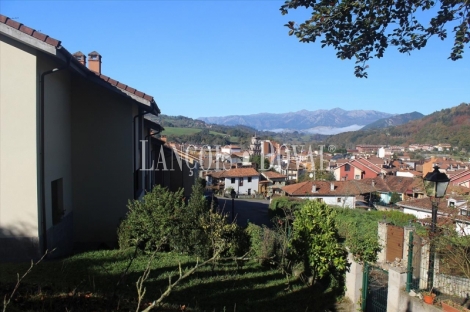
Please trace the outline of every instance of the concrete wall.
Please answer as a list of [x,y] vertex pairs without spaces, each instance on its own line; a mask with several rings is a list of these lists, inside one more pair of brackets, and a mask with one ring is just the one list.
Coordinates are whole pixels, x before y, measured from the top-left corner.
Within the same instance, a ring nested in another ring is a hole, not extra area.
[[136,111],[133,103],[124,99],[113,92],[107,90],[80,77],[74,77],[72,81],[73,88],[72,111],[72,146],[74,217],[74,239],[76,246],[86,248],[97,247],[102,243],[113,246],[116,241],[116,230],[118,225],[127,212],[127,206],[128,200],[134,198],[133,169],[133,117]]
[[377,262],[381,263],[385,263],[386,261],[386,257],[387,237],[387,223],[383,222],[378,222],[378,240],[380,245],[382,249],[378,252],[377,257]]
[[349,269],[346,273],[346,288],[345,297],[349,299],[353,304],[353,311],[358,311],[361,306],[360,304],[362,297],[363,269],[363,265],[360,264],[354,261],[352,254],[348,253],[348,262],[351,264]]
[[36,51],[0,34],[0,175],[0,258],[37,256],[39,251],[38,197],[37,188],[38,175],[37,142],[36,131],[37,127],[36,112],[38,78],[36,74]]

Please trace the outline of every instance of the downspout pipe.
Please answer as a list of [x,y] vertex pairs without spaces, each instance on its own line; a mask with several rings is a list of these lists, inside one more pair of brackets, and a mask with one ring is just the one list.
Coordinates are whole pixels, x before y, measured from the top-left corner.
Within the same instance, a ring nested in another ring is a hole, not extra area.
[[47,243],[47,234],[46,211],[45,177],[45,76],[56,73],[60,71],[64,70],[70,66],[71,60],[73,56],[71,55],[65,65],[61,67],[52,69],[44,72],[40,75],[40,108],[39,115],[40,123],[39,135],[40,157],[39,164],[40,192],[41,226],[42,236],[41,253],[45,254],[48,248]]

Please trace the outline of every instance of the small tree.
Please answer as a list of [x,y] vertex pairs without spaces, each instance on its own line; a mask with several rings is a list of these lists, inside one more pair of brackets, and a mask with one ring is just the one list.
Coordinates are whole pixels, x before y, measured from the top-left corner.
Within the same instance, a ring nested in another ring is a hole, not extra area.
[[396,192],[393,192],[391,196],[390,203],[390,204],[394,204],[402,200],[400,195]]
[[467,235],[459,235],[457,231],[453,228],[447,228],[442,235],[437,236],[435,241],[436,243],[436,250],[439,255],[440,267],[442,271],[450,275],[463,276],[470,280],[470,237]]
[[348,266],[347,259],[347,253],[340,243],[335,223],[336,212],[330,207],[323,203],[315,201],[307,201],[301,208],[295,212],[295,219],[293,223],[293,239],[291,245],[293,249],[293,253],[297,259],[303,262],[306,273],[311,273],[313,281],[323,278],[329,274],[344,273]]

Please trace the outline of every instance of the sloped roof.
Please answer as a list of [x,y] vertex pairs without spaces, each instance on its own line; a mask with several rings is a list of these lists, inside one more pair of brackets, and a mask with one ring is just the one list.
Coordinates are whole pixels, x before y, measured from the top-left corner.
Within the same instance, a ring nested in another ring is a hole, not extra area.
[[[358,183],[359,181],[352,180],[348,181],[308,181],[289,185],[282,188],[283,191],[292,196],[354,196],[369,192],[371,191],[372,186],[368,187],[366,184]],[[317,191],[312,192],[314,185],[316,190]],[[333,189],[331,188],[333,183]]]
[[60,41],[40,32],[34,29],[20,23],[6,16],[0,14],[0,23],[2,23],[13,28],[18,30],[25,34],[35,38],[56,48],[60,46],[61,45],[61,41]]
[[[422,198],[418,199],[410,200],[406,201],[402,201],[395,204],[401,207],[419,210],[424,211],[430,213],[432,212],[432,202],[430,198]],[[452,218],[468,222],[470,222],[470,217],[459,214],[461,208],[447,207],[447,200],[443,198],[438,203],[438,214],[452,217]]]
[[237,177],[242,177],[259,176],[259,173],[253,168],[234,168],[236,169],[232,169],[224,171],[223,172],[222,177],[228,178]]
[[93,77],[96,76],[100,78],[115,88],[137,97],[145,100],[150,102],[154,107],[154,114],[159,114],[160,110],[156,104],[153,97],[118,81],[104,75],[96,73],[90,70],[84,65],[76,60],[69,51],[68,51],[61,45],[61,41],[53,38],[34,29],[20,23],[6,16],[0,14],[0,24],[6,25],[27,35],[51,46],[57,50],[58,52],[66,54],[67,57],[71,57],[71,61],[76,65],[81,67],[88,75]]

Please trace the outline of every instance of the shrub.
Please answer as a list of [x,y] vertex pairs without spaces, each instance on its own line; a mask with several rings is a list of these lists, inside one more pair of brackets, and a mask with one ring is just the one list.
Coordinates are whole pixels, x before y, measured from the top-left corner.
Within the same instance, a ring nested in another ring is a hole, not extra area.
[[269,206],[269,212],[272,217],[279,217],[283,218],[287,215],[292,215],[295,210],[299,209],[299,208],[305,200],[293,198],[283,196],[281,197],[277,197],[273,198]]
[[129,201],[128,206],[129,210],[125,218],[121,223],[118,229],[118,240],[120,248],[126,248],[137,245],[146,250],[153,250],[169,243],[173,233],[173,226],[176,222],[175,215],[184,208],[183,195],[183,191],[171,192],[160,186],[155,186],[152,190],[145,195],[142,200],[137,200]]
[[246,231],[249,237],[252,252],[254,256],[258,259],[261,264],[265,265],[269,264],[272,259],[276,256],[276,246],[277,242],[276,237],[276,232],[264,226],[261,227],[250,222],[246,229]]
[[366,211],[355,209],[351,209],[337,208],[336,224],[338,233],[344,240],[345,244],[353,255],[356,261],[361,262],[376,262],[377,258],[377,254],[381,249],[378,239],[378,221],[384,221],[399,226],[403,226],[408,224],[416,219],[413,215],[405,214],[399,211]]
[[183,253],[200,256],[204,258],[211,256],[216,252],[222,252],[233,247],[233,252],[238,253],[245,248],[242,241],[238,246],[236,240],[239,235],[236,224],[227,224],[225,216],[211,210],[207,201],[203,195],[204,189],[201,183],[196,183],[193,187],[191,196],[186,206],[184,202],[183,191],[171,192],[160,186],[155,186],[153,190],[145,195],[142,200],[131,200],[128,205],[129,211],[125,219],[118,228],[118,237],[120,248],[127,248],[136,245],[147,251],[151,251],[165,245],[170,249]]
[[347,253],[339,241],[339,237],[335,222],[336,213],[334,209],[323,203],[315,201],[308,201],[303,204],[301,208],[295,212],[295,218],[293,223],[292,244],[291,242],[292,254],[298,262],[304,263],[305,272],[311,274],[313,281],[326,277],[330,275],[338,279],[342,277],[348,266],[347,259]]

